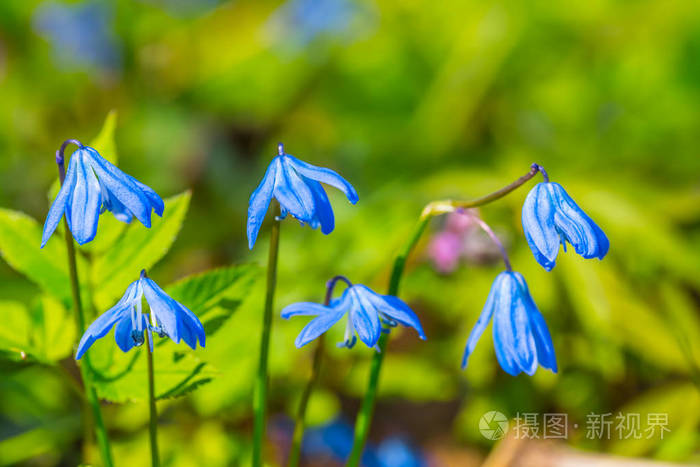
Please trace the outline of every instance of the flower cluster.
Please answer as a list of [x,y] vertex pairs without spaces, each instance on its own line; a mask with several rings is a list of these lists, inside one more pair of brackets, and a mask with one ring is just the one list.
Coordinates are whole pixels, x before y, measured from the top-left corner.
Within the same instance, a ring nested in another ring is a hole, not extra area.
[[[496,355],[501,367],[509,374],[516,375],[522,372],[531,375],[536,371],[538,364],[556,373],[557,365],[551,336],[543,317],[534,302],[522,275],[511,270],[507,262],[507,270],[498,275],[494,282],[482,312],[468,339],[462,362],[464,368],[479,339],[489,322],[493,317],[493,336]],[[602,230],[578,206],[558,183],[549,182],[548,176],[540,166],[534,165],[542,173],[546,181],[536,185],[527,196],[522,211],[522,220],[525,236],[537,262],[549,272],[553,267],[561,244],[566,249],[566,242],[570,243],[576,252],[585,258],[603,258],[608,252],[609,242]]]

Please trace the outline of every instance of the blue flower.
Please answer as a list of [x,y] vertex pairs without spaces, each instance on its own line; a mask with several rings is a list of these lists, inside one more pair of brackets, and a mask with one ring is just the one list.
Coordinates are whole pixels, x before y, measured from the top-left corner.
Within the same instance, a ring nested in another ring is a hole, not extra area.
[[151,210],[155,211],[157,215],[162,216],[164,208],[163,200],[150,188],[122,171],[99,155],[95,149],[81,145],[71,157],[64,182],[48,213],[43,232],[41,247],[43,248],[57,227],[64,213],[73,237],[81,245],[93,240],[96,234],[99,215],[106,210],[112,211],[116,218],[124,222],[130,222],[134,216],[144,225],[151,228]]
[[253,248],[261,225],[273,196],[281,205],[281,219],[290,214],[301,222],[309,225],[315,229],[320,226],[323,233],[328,234],[334,230],[334,216],[330,202],[320,182],[326,183],[343,191],[351,203],[355,204],[358,200],[357,192],[346,180],[332,170],[311,165],[285,153],[281,143],[278,148],[279,153],[270,164],[261,182],[250,198],[248,211],[247,232],[249,248]]
[[317,316],[303,328],[295,342],[297,348],[304,346],[324,333],[344,316],[348,315],[344,342],[338,346],[353,347],[356,341],[355,332],[361,341],[371,348],[375,347],[382,331],[382,323],[393,328],[399,323],[405,326],[412,327],[417,331],[421,339],[426,338],[419,320],[415,313],[403,301],[396,297],[387,295],[380,295],[363,285],[355,284],[346,288],[341,297],[331,300],[328,306],[310,302],[302,302],[289,305],[282,310],[282,317],[286,319],[292,316],[301,315]]
[[536,259],[548,272],[554,267],[560,244],[566,249],[567,240],[574,248],[576,253],[586,258],[597,258],[601,259],[607,254],[609,247],[609,241],[605,234],[591,218],[585,214],[558,183],[550,182],[544,182],[536,185],[530,192],[525,201],[522,212],[522,221],[525,235],[529,245]]
[[555,372],[557,371],[556,359],[550,334],[546,324],[531,296],[526,283],[522,275],[512,271],[504,271],[498,275],[494,282],[482,312],[468,339],[461,368],[466,367],[468,358],[473,351],[481,335],[493,315],[493,334],[496,356],[502,368],[508,373],[514,376],[522,372],[533,375],[537,368],[538,364]]
[[[120,349],[125,353],[133,347],[143,345],[145,330],[157,333],[161,337],[169,336],[176,344],[182,340],[194,350],[198,340],[201,347],[205,347],[205,336],[204,329],[197,316],[184,306],[170,297],[152,280],[142,271],[140,278],[129,285],[124,295],[116,305],[98,317],[86,330],[79,343],[75,359],[80,359],[87,350],[96,340],[105,336],[111,328],[115,326],[115,339]],[[150,324],[142,310],[142,299],[144,295],[150,308]]]

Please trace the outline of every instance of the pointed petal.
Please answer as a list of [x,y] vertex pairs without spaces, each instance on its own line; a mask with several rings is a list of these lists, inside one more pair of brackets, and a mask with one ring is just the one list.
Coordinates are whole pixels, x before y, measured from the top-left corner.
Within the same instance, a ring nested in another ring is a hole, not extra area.
[[537,354],[537,359],[540,365],[551,370],[556,373],[557,371],[557,366],[555,354],[551,336],[543,316],[542,316],[532,298],[523,277],[519,275],[515,277],[524,293],[523,296],[536,346]]
[[193,337],[193,344],[189,345],[194,349],[198,339],[201,347],[205,347],[205,332],[202,324],[198,317],[193,312],[183,305],[173,299],[170,299],[176,304],[178,308],[182,326],[181,329],[187,326]]
[[359,200],[358,195],[353,186],[337,173],[331,169],[319,167],[309,164],[291,155],[285,155],[291,162],[297,171],[304,177],[323,183],[330,185],[342,191],[353,205]]
[[281,318],[288,319],[293,316],[312,315],[312,316],[326,314],[332,309],[316,302],[298,302],[287,306],[281,311]]
[[124,315],[129,316],[130,308],[138,295],[137,282],[131,283],[124,295],[116,305],[98,317],[87,329],[81,338],[78,347],[75,360],[79,360],[95,340],[105,336],[116,322]]
[[107,210],[111,212],[117,220],[126,223],[130,223],[133,218],[133,214],[115,197],[108,191],[104,184],[100,182],[103,206],[102,211]]
[[161,218],[165,209],[164,202],[160,196],[152,189],[148,186],[142,183],[133,177],[127,175],[131,180],[143,193],[149,201],[155,213]]
[[361,293],[357,291],[357,286],[352,286],[345,290],[350,295],[351,301],[350,317],[353,325],[361,341],[371,348],[377,343],[381,333],[381,324],[376,307]]
[[316,208],[316,219],[320,224],[322,233],[327,234],[331,233],[334,229],[334,214],[332,210],[332,207],[325,191],[319,182],[309,179],[305,180],[311,190]]
[[147,277],[141,279],[143,288],[143,292],[150,307],[152,313],[154,313],[157,319],[167,334],[175,343],[179,343],[180,339],[177,311],[177,307],[174,302],[154,281]]
[[555,206],[548,187],[552,183],[539,183],[528,193],[522,209],[522,224],[527,241],[537,261],[548,271],[554,267],[560,244],[560,238],[554,223]]
[[310,188],[289,163],[286,163],[284,159],[280,155],[281,165],[275,183],[274,196],[286,210],[290,214],[297,219],[305,223],[311,224],[315,217],[315,204],[313,195]]
[[499,305],[499,298],[503,288],[504,282],[503,272],[496,277],[493,283],[485,304],[479,317],[468,338],[462,362],[462,369],[466,368],[469,357],[474,350],[477,343],[492,317],[494,310]]
[[43,248],[57,227],[67,208],[67,205],[71,194],[74,189],[76,181],[76,172],[77,158],[74,153],[70,160],[66,174],[66,177],[56,198],[51,206],[46,219],[42,235],[41,248]]
[[259,230],[262,224],[272,198],[273,190],[275,185],[276,175],[280,165],[278,158],[275,158],[269,165],[263,178],[259,185],[251,195],[249,202],[247,225],[247,233],[249,249],[252,249],[257,238]]
[[504,370],[515,376],[522,371],[531,376],[536,371],[537,363],[535,343],[532,334],[526,309],[523,302],[522,291],[514,275],[519,273],[507,272],[508,278],[502,294],[499,295],[499,302],[494,314],[494,341],[498,360]]
[[359,284],[354,286],[369,299],[379,312],[387,316],[393,320],[405,326],[414,328],[418,333],[420,338],[425,341],[426,337],[419,319],[415,313],[407,304],[397,297],[388,295],[380,295],[363,285]]
[[336,310],[327,307],[325,311],[309,322],[302,330],[295,340],[295,345],[298,349],[302,347],[318,337],[329,329],[345,315],[345,312],[341,310]]
[[609,242],[606,236],[593,220],[575,203],[562,186],[557,183],[551,183],[552,187],[553,198],[556,202],[558,208],[555,214],[554,219],[555,225],[563,234],[567,241],[573,245],[576,252],[585,258],[604,257],[608,250],[609,246]]
[[85,149],[89,163],[107,190],[127,208],[145,226],[150,228],[151,224],[151,203],[142,190],[133,182],[131,177],[100,156],[98,152],[92,148],[86,147]]
[[70,213],[72,233],[78,244],[82,245],[94,239],[97,232],[97,227],[102,201],[101,189],[98,180],[88,164],[84,163],[82,156],[77,162],[76,167],[76,180],[69,207]]

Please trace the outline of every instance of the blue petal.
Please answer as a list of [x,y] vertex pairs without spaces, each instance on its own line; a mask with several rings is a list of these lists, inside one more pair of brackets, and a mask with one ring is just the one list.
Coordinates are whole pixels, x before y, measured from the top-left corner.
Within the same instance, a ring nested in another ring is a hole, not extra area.
[[326,306],[326,311],[312,320],[305,326],[295,340],[295,345],[298,349],[302,347],[318,337],[329,329],[345,315],[345,311],[341,310],[335,310]]
[[548,271],[554,267],[561,241],[554,222],[554,213],[556,208],[550,192],[549,183],[538,183],[528,194],[524,203],[522,211],[522,224],[527,241],[537,261]]
[[[327,234],[331,233],[334,229],[334,216],[330,202],[325,191],[319,182],[309,179],[304,179],[313,194],[316,211],[316,219],[320,224],[322,233]],[[313,226],[311,227],[315,228],[318,226]]]
[[103,208],[102,213],[105,210],[111,211],[114,216],[117,220],[126,223],[130,223],[133,218],[133,214],[115,197],[107,190],[104,184],[100,183],[102,195]]
[[143,277],[141,281],[143,285],[143,291],[151,310],[166,333],[175,343],[179,343],[180,339],[177,311],[177,307],[174,302],[154,281],[147,277]]
[[[134,329],[132,325],[131,313],[125,313],[115,327],[115,340],[118,346],[123,352],[127,352],[136,345],[132,332]],[[142,320],[141,332],[142,336],[144,330],[148,329],[148,323],[145,315],[141,313],[140,319]]]
[[388,295],[380,295],[363,285],[358,284],[355,287],[364,292],[368,298],[378,310],[382,314],[387,316],[391,319],[405,326],[414,328],[418,333],[420,338],[425,341],[426,337],[418,317],[407,304],[397,297]]
[[355,285],[345,290],[344,294],[349,294],[350,300],[350,317],[353,325],[361,341],[371,348],[375,346],[381,334],[381,324],[378,312],[375,306],[358,290],[358,286]]
[[72,234],[78,244],[82,245],[94,239],[97,232],[97,227],[102,199],[100,185],[94,173],[88,164],[86,164],[83,154],[74,154],[74,157],[78,157],[76,165],[76,179],[69,203],[68,209],[70,210],[71,228]]
[[503,272],[497,276],[492,285],[490,292],[480,315],[468,338],[462,362],[462,368],[467,367],[468,358],[474,350],[478,341],[486,328],[492,316],[499,299],[499,295],[502,291],[504,280]]
[[504,272],[508,277],[503,279],[504,283],[499,293],[494,315],[494,340],[497,357],[503,368],[509,373],[515,375],[522,371],[530,375],[535,373],[537,366],[537,358],[535,342],[530,327],[528,314],[522,295],[523,291],[515,277],[518,273],[510,272]]
[[249,201],[247,225],[247,233],[249,249],[252,249],[258,236],[259,230],[262,224],[272,198],[277,173],[281,164],[277,156],[269,165],[261,182],[252,194]]
[[111,163],[100,156],[98,152],[92,148],[86,146],[85,150],[89,158],[90,165],[95,172],[106,189],[128,209],[145,226],[150,228],[151,224],[151,202],[138,185],[136,185],[131,177],[124,173]]
[[124,295],[116,305],[98,317],[87,329],[81,338],[78,347],[75,360],[79,360],[91,345],[98,339],[105,336],[116,322],[124,316],[130,317],[130,312],[135,300],[140,299],[138,281],[134,281],[127,289]]
[[148,186],[142,183],[133,177],[127,175],[136,186],[141,189],[143,193],[149,201],[155,213],[160,217],[162,217],[165,207],[164,202],[160,196],[152,189]]
[[204,329],[198,317],[189,309],[180,303],[171,298],[172,301],[176,306],[179,312],[180,324],[180,330],[187,328],[189,332],[187,333],[192,335],[190,342],[186,341],[190,347],[195,348],[198,339],[201,347],[205,347],[205,338],[206,338]]
[[531,296],[523,276],[517,273],[516,278],[523,293],[524,302],[526,306],[536,345],[537,353],[537,358],[540,365],[551,370],[556,373],[557,371],[557,366],[554,348],[549,330],[543,317],[539,311]]
[[575,203],[562,186],[557,183],[551,183],[552,188],[552,197],[556,200],[558,209],[555,213],[554,218],[555,225],[563,234],[567,241],[573,245],[576,252],[585,258],[590,258],[597,257],[602,259],[608,251],[609,245],[609,241],[603,232],[581,208]]
[[353,205],[359,200],[358,195],[353,186],[333,170],[312,165],[300,160],[293,156],[287,154],[285,156],[292,164],[297,171],[303,176],[310,179],[330,185],[342,191]]
[[46,219],[42,235],[41,248],[43,248],[57,227],[66,210],[70,196],[75,187],[76,179],[76,172],[77,158],[74,153],[70,160],[66,174],[66,177],[56,198],[51,206]]
[[331,308],[315,302],[299,302],[287,306],[281,311],[281,318],[288,319],[293,316],[305,316],[312,315],[310,316],[320,315],[328,313]]
[[311,224],[315,217],[315,204],[313,195],[310,188],[294,169],[292,166],[284,161],[283,156],[278,156],[281,161],[281,167],[277,174],[273,195],[280,203],[284,207],[286,211],[297,219],[305,223]]

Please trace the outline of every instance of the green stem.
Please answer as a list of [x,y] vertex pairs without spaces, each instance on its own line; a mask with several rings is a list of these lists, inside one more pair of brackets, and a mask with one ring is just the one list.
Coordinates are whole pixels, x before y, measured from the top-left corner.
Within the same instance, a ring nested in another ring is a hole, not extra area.
[[[94,423],[96,436],[103,463],[105,467],[112,467],[113,465],[109,440],[103,419],[99,400],[92,381],[91,366],[89,354],[83,355],[83,363],[80,367],[81,374],[85,388],[87,402],[91,409]],[[64,219],[65,236],[69,267],[72,297],[75,309],[76,325],[78,336],[82,336],[85,330],[85,318],[81,300],[75,248],[71,234],[66,220]]]
[[[449,212],[486,205],[507,195],[534,177],[542,169],[538,164],[532,164],[530,171],[510,184],[488,195],[469,201],[457,201],[447,200],[431,202],[424,209],[412,234],[395,259],[388,289],[388,295],[398,296],[400,284],[408,257],[420,239],[432,217]],[[380,374],[389,339],[389,333],[382,333],[378,343],[379,351],[374,354],[371,364],[368,384],[359,413],[356,420],[353,447],[346,465],[350,467],[358,467],[368,435],[373,415]]]
[[153,357],[151,349],[152,336],[151,331],[147,329],[146,332],[146,337],[148,368],[149,405],[149,412],[150,416],[149,423],[150,443],[152,463],[152,467],[159,467],[160,463],[159,458],[157,435],[157,427],[158,423],[157,418],[158,417],[157,412],[154,379],[154,372]]
[[273,200],[273,214],[275,218],[272,225],[269,249],[267,277],[267,287],[260,347],[260,357],[258,371],[255,383],[254,394],[254,438],[252,466],[257,467],[262,466],[263,458],[263,445],[265,433],[266,417],[266,405],[268,381],[268,359],[275,289],[276,285],[278,251],[279,247],[280,223],[278,219],[280,212],[279,203]]
[[301,447],[305,430],[305,417],[308,404],[311,394],[319,379],[322,357],[325,345],[323,334],[318,338],[318,342],[313,355],[312,372],[309,380],[303,392],[297,414],[288,464],[288,467],[295,467],[299,465],[301,454]]

